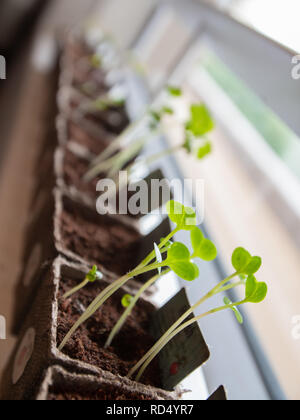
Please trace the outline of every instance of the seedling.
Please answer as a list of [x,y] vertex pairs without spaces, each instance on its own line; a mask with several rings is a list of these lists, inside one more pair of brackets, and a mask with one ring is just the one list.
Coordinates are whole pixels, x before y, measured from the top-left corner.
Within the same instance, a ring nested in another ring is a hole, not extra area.
[[[186,246],[180,243],[169,243],[167,246],[167,259],[165,262],[169,269],[162,274],[162,270],[160,266],[158,270],[158,275],[152,278],[142,286],[130,303],[116,325],[113,329],[107,341],[105,346],[109,347],[115,337],[121,329],[134,308],[135,305],[144,292],[149,288],[161,277],[173,271],[176,274],[181,278],[187,281],[192,281],[199,277],[199,271],[197,266],[192,262],[196,257],[206,261],[213,261],[217,256],[217,251],[215,245],[209,240],[204,238],[202,231],[194,225],[191,234],[193,238],[194,250],[193,256]],[[158,246],[155,243],[155,249],[156,259],[158,263],[162,263],[163,259],[162,255]],[[180,223],[176,214],[171,215],[171,220],[176,223]]]
[[[127,283],[131,279],[145,273],[162,269],[168,269],[173,271],[185,280],[191,281],[198,277],[199,273],[198,268],[192,260],[189,250],[182,243],[175,243],[170,246],[169,242],[179,231],[183,230],[192,231],[196,224],[196,215],[193,209],[171,200],[167,205],[167,210],[171,221],[175,223],[176,227],[167,237],[165,237],[157,247],[162,255],[167,254],[165,260],[158,262],[156,259],[156,251],[154,250],[133,270],[129,273],[123,276],[105,288],[95,299],[90,305],[85,312],[74,325],[58,348],[62,350],[67,342],[81,325],[95,313],[113,294]],[[148,282],[146,289],[153,282]],[[159,272],[157,279],[161,275]]]
[[91,102],[85,103],[79,107],[80,111],[85,114],[86,113],[90,113],[94,114],[98,112],[102,112],[110,109],[117,108],[124,106],[125,102],[125,98],[115,98],[111,97],[108,95],[102,95],[97,99]]
[[63,296],[63,299],[67,299],[68,298],[79,291],[90,283],[94,283],[97,280],[102,280],[103,278],[103,274],[99,271],[98,270],[97,266],[94,265],[92,269],[89,271],[85,277],[85,278],[82,283],[81,283],[68,292]]
[[121,301],[121,303],[124,308],[128,308],[130,305],[133,299],[133,296],[132,296],[128,294],[127,294],[125,295],[124,295]]
[[[137,373],[136,379],[138,382],[149,365],[160,352],[173,338],[191,325],[212,314],[220,312],[228,309],[233,310],[238,322],[242,323],[243,319],[238,309],[238,307],[246,303],[260,303],[266,298],[268,289],[266,284],[257,281],[255,275],[261,267],[262,261],[260,257],[252,257],[250,253],[243,248],[238,248],[233,252],[232,259],[232,265],[236,271],[231,275],[222,281],[180,317],[136,365],[130,370],[129,377]],[[192,315],[196,309],[209,299],[219,294],[238,287],[239,286],[245,287],[245,298],[239,302],[233,303],[227,298],[224,299],[224,305],[211,310],[190,320],[186,321],[188,317]],[[198,247],[198,242],[194,238],[200,238],[199,232],[193,229],[192,232],[192,245],[196,246],[195,253],[197,255],[202,246]],[[237,281],[233,282],[237,277]],[[200,241],[202,244],[204,240]]]
[[[151,109],[138,121],[129,126],[104,152],[93,161],[91,167],[84,177],[87,182],[101,174],[111,178],[115,177],[122,168],[129,175],[125,178],[129,179],[134,170],[140,165],[149,165],[164,157],[172,154],[182,149],[199,159],[205,158],[212,150],[212,146],[206,136],[214,127],[214,122],[207,108],[204,104],[193,104],[190,109],[190,117],[184,128],[184,139],[182,143],[176,146],[142,160],[131,162],[140,152],[148,141],[156,134],[160,133],[162,129],[162,122],[165,115],[173,115],[174,111],[171,107],[166,105],[156,110]],[[148,121],[148,131],[139,136],[135,132],[145,117]],[[168,94],[174,97],[180,97],[182,93],[181,89],[168,86],[167,89]],[[131,136],[134,138],[126,148],[127,149],[118,152],[121,144]]]

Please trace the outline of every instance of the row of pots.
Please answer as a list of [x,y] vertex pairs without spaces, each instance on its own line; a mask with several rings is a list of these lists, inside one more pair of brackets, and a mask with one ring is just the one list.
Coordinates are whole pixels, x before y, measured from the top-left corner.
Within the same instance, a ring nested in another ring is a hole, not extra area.
[[[32,201],[31,213],[24,250],[24,267],[16,290],[13,332],[19,335],[18,343],[5,371],[2,383],[2,399],[145,399],[179,399],[182,392],[177,386],[185,377],[208,360],[209,350],[197,325],[192,326],[170,343],[148,370],[141,384],[125,377],[130,369],[189,305],[184,289],[162,308],[157,309],[151,300],[152,290],[140,301],[112,346],[108,350],[103,347],[106,338],[123,311],[121,300],[125,293],[134,293],[144,279],[134,280],[108,300],[98,312],[78,330],[61,353],[58,346],[68,331],[89,304],[108,284],[137,265],[153,248],[153,244],[170,232],[169,221],[160,217],[145,231],[145,218],[122,216],[100,216],[95,210],[96,189],[94,183],[87,185],[82,182],[82,177],[91,162],[129,122],[124,106],[99,112],[83,114],[81,105],[106,92],[109,88],[107,81],[112,75],[90,65],[90,58],[94,51],[86,42],[82,34],[72,34],[65,43],[61,65],[58,100],[59,114],[57,121],[56,138],[47,138],[36,172],[36,185]],[[62,297],[66,291],[79,284],[94,263],[103,274],[103,280],[89,285],[73,298],[64,301]],[[147,176],[148,183],[157,176],[164,178],[161,170]],[[224,399],[222,388],[213,398]],[[55,154],[52,148],[58,138],[57,144]],[[56,172],[51,176],[53,165]],[[176,363],[176,371],[171,369]]]

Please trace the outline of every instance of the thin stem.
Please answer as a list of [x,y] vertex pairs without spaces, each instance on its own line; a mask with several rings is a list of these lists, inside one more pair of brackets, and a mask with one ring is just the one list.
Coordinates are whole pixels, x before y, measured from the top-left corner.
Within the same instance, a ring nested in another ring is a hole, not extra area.
[[183,322],[201,305],[207,300],[220,292],[220,288],[225,284],[229,282],[230,280],[236,276],[236,274],[232,274],[234,275],[228,277],[221,282],[214,288],[203,297],[180,317],[166,332],[158,341],[145,355],[131,370],[129,373],[129,377],[133,376],[133,375],[143,364],[160,345],[164,340],[171,333]]
[[144,372],[152,361],[161,351],[171,340],[185,329],[193,324],[210,315],[227,309],[231,309],[238,306],[239,306],[246,302],[244,300],[234,304],[223,306],[209,311],[188,321],[182,325],[170,334],[160,345],[155,352],[153,352],[150,358],[144,363],[139,372],[136,378],[136,381],[139,381],[142,376]]
[[73,335],[81,325],[83,323],[91,316],[90,313],[94,307],[104,297],[113,289],[119,284],[124,281],[124,282],[130,279],[131,278],[126,275],[116,281],[105,288],[94,300],[89,306],[84,313],[76,322],[70,330],[60,345],[59,348],[60,351],[64,348],[66,344]]
[[121,169],[139,154],[147,140],[148,140],[146,136],[136,141],[132,144],[125,150],[124,151],[112,166],[108,173],[108,177],[112,177],[118,173]]
[[63,296],[63,299],[67,299],[68,298],[74,294],[76,293],[83,288],[89,283],[89,279],[85,278],[86,279],[77,286],[72,289]]
[[59,347],[60,352],[62,350],[68,341],[82,324],[94,314],[113,294],[128,282],[131,278],[154,270],[160,268],[165,267],[165,263],[156,264],[158,263],[146,267],[138,269],[132,272],[118,280],[111,285],[110,285],[103,291],[100,294],[90,305],[84,313],[74,325],[68,333]]
[[132,132],[133,132],[147,114],[149,110],[146,110],[141,117],[141,118],[136,121],[132,123],[115,139],[112,142],[98,157],[96,157],[92,163],[92,166],[96,166],[97,164],[102,162],[106,160],[114,154],[119,148],[126,137]]
[[105,345],[105,348],[109,347],[115,337],[119,332],[121,330],[127,319],[129,317],[137,302],[144,292],[149,288],[161,277],[169,273],[171,271],[170,269],[162,273],[161,273],[157,275],[152,278],[141,287],[128,307],[124,312],[123,314],[113,329],[110,334]]
[[164,157],[172,154],[178,151],[182,148],[182,147],[181,143],[180,145],[167,149],[159,153],[153,155],[147,158],[135,163],[136,166],[140,164],[150,165],[151,164]]

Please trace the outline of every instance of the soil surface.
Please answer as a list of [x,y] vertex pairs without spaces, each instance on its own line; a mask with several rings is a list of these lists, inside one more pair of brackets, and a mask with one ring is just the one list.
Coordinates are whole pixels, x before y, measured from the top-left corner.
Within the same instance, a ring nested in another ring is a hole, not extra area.
[[62,238],[64,247],[80,256],[86,260],[101,267],[103,266],[110,271],[123,276],[137,265],[138,253],[140,245],[141,235],[135,230],[109,217],[96,215],[93,217],[88,218],[83,213],[80,207],[70,206],[61,213],[61,224]]
[[81,192],[86,194],[96,202],[97,198],[99,197],[100,193],[96,191],[96,187],[99,180],[104,178],[100,176],[96,178],[91,181],[87,182],[83,179],[89,168],[89,162],[85,159],[77,156],[69,150],[65,149],[63,165],[64,183],[68,186],[75,186],[77,190]]
[[[126,376],[130,370],[156,342],[148,332],[151,315],[155,309],[150,303],[140,300],[120,332],[107,350],[103,348],[109,334],[124,311],[121,302],[124,292],[118,291],[86,322],[80,327],[64,348],[64,353],[72,358],[92,364],[112,373]],[[59,296],[58,330],[57,335],[58,343],[60,343],[78,318],[93,300],[107,285],[103,282],[96,282],[82,289],[80,293],[63,302],[61,297],[78,283],[70,278],[63,278],[60,285]],[[157,358],[147,370],[142,380],[143,383],[161,387],[159,366]]]
[[[80,192],[85,194],[96,203],[98,198],[102,194],[96,190],[97,184],[99,180],[105,178],[105,176],[99,176],[88,182],[83,179],[89,168],[89,162],[87,159],[81,158],[76,155],[71,151],[69,149],[65,149],[65,153],[64,157],[63,166],[64,183],[69,187],[73,186]],[[136,193],[127,189],[127,205],[131,197],[133,197]],[[119,191],[117,191],[116,202],[116,210],[118,211],[120,203]],[[130,214],[128,209],[127,213],[129,217],[136,218],[140,218],[142,214],[134,215]]]
[[[91,109],[83,108],[82,111],[87,119],[96,124],[99,124],[103,128],[109,132],[115,134],[119,134],[127,127],[129,123],[129,119],[127,115],[126,109],[124,105],[116,106],[110,106],[106,109],[101,111],[96,109],[92,109],[92,100],[90,104],[91,105]],[[78,109],[81,104],[80,99],[74,95],[71,99],[71,103],[70,104],[73,109]]]
[[68,140],[71,140],[76,143],[87,148],[89,151],[97,156],[104,151],[109,144],[111,140],[103,138],[104,139],[93,137],[77,124],[73,122],[69,121],[68,124]]

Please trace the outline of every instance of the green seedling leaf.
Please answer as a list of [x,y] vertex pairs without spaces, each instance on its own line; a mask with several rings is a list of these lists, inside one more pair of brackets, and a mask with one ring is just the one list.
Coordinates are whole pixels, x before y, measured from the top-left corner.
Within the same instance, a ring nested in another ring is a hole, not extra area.
[[184,280],[189,281],[193,281],[199,277],[199,269],[197,265],[189,261],[178,261],[176,262],[172,262],[168,265],[174,273]]
[[246,301],[252,303],[259,303],[263,301],[266,298],[268,290],[266,283],[261,282],[257,282],[256,277],[255,279],[254,275],[249,275],[249,276],[246,283]]
[[190,261],[191,257],[190,253],[188,249],[184,244],[180,243],[174,243],[170,248],[168,252],[168,257],[166,262],[169,266],[173,272],[183,279],[187,281],[192,281],[199,277],[199,270],[196,264]]
[[259,282],[257,285],[257,288],[255,294],[252,296],[250,301],[248,302],[255,303],[260,303],[265,300],[266,297],[268,292],[268,288],[267,284],[263,282]]
[[191,154],[193,150],[193,138],[189,132],[186,133],[185,141],[183,145],[183,148],[188,152],[186,153]]
[[118,99],[104,98],[100,98],[96,100],[95,100],[92,105],[94,109],[98,110],[99,111],[104,111],[110,108],[111,107],[118,107],[124,105],[125,101],[125,99],[123,98]]
[[182,225],[182,221],[184,213],[184,207],[181,203],[174,201],[169,201],[167,204],[167,210],[170,220],[178,226]]
[[[163,259],[159,248],[156,243],[154,243],[154,247],[156,258],[156,260],[159,264],[162,263]],[[162,270],[162,269],[160,266],[158,269],[158,273],[161,274]]]
[[158,123],[161,121],[161,114],[158,112],[153,110],[149,112],[151,113],[150,114],[157,124]]
[[197,152],[197,157],[199,160],[203,159],[210,154],[211,154],[212,150],[212,144],[209,142],[207,142],[207,143],[199,148]]
[[214,122],[207,107],[203,104],[197,105],[196,104],[191,106],[191,117],[190,121],[186,125],[186,129],[192,133],[195,137],[199,137],[203,136],[214,129]]
[[246,298],[247,300],[252,297],[255,293],[257,288],[257,283],[258,283],[254,275],[249,275],[246,281]]
[[181,203],[172,200],[167,203],[167,210],[169,217],[172,222],[176,224],[178,229],[187,230],[191,230],[196,226],[197,220],[195,211],[192,208],[183,206]]
[[97,280],[102,280],[103,278],[103,274],[99,271],[98,270],[97,266],[94,265],[93,267],[86,276],[86,279],[90,281],[89,282],[93,283],[94,282]]
[[188,249],[184,244],[178,242],[176,243],[175,243],[169,248],[168,253],[168,261],[189,261],[191,257],[190,253]]
[[167,91],[171,96],[178,97],[182,96],[182,90],[178,87],[172,86],[168,86],[167,89]]
[[191,232],[191,241],[194,252],[195,251],[197,250],[204,239],[204,235],[202,231],[198,227],[194,227]]
[[192,209],[194,208],[186,207],[184,209],[184,215],[182,229],[190,231],[191,230],[196,226],[197,222],[197,217],[195,211]]
[[128,294],[127,294],[125,295],[124,295],[121,301],[121,303],[124,308],[128,308],[130,305],[133,299],[133,296],[132,296]]
[[173,115],[174,113],[174,111],[171,107],[165,106],[162,108],[162,113],[165,114]]
[[[244,320],[242,315],[236,306],[231,308],[232,309],[238,322],[241,324],[243,324]],[[225,297],[224,300],[224,304],[228,306],[232,305],[232,301],[227,297]]]
[[200,244],[197,250],[197,257],[198,257],[205,261],[212,261],[216,259],[217,257],[217,250],[214,244],[211,240],[205,239],[200,243]]
[[259,257],[255,256],[254,258],[253,256],[250,262],[244,270],[244,273],[248,275],[254,274],[257,273],[260,268],[262,264],[262,259]]
[[247,266],[251,262],[252,258],[249,252],[244,249],[245,248],[240,247],[234,250],[232,257],[232,264],[236,271],[245,274],[244,270]]
[[217,250],[213,242],[205,238],[202,232],[199,228],[195,227],[191,232],[191,240],[194,252],[194,256],[199,258],[205,261],[213,261],[217,256]]

